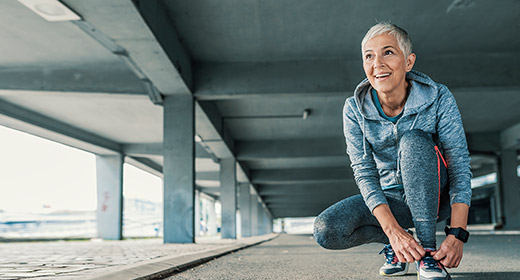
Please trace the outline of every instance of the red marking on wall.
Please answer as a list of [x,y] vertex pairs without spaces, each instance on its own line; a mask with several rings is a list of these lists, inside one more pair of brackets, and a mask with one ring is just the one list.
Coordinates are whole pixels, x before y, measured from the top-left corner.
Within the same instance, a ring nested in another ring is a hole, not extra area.
[[104,192],[104,199],[102,203],[101,211],[104,212],[106,212],[108,209],[108,203],[110,199],[110,195],[109,192]]

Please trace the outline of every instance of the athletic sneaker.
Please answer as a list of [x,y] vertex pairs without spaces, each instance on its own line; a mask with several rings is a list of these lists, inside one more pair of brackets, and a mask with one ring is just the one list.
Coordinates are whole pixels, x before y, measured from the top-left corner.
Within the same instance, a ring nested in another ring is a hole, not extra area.
[[[393,251],[391,245],[387,244],[379,254],[384,254],[386,260],[385,264],[381,267],[379,271],[380,275],[387,276],[401,276],[406,274],[408,270],[409,264],[408,262],[401,263]],[[409,234],[413,235],[413,233],[410,229],[405,229]]]
[[426,249],[426,254],[421,260],[416,262],[416,267],[418,278],[420,280],[448,280],[452,279],[451,277],[442,264],[438,261],[434,259],[431,255],[432,249]]
[[384,254],[386,260],[385,264],[381,267],[379,271],[380,275],[387,276],[401,276],[407,274],[408,270],[409,263],[405,262],[406,263],[400,263],[392,248],[390,244],[387,244],[382,250],[379,254]]

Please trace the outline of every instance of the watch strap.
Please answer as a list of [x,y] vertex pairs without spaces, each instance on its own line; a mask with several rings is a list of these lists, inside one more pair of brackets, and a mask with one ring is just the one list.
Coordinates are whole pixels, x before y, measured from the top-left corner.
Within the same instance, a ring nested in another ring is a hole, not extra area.
[[468,241],[469,237],[469,232],[462,228],[451,228],[447,226],[446,225],[445,230],[446,235],[452,234],[458,239],[465,243]]

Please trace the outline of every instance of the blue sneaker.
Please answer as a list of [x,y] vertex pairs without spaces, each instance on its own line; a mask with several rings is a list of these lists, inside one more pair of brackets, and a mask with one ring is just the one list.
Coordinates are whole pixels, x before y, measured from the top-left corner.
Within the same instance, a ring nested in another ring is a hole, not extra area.
[[380,275],[387,276],[400,276],[405,275],[408,271],[409,263],[405,262],[405,263],[400,262],[392,249],[391,245],[389,244],[383,248],[379,254],[383,254],[386,260],[385,264],[381,267],[379,271]]
[[420,280],[451,280],[452,278],[441,263],[433,258],[431,255],[432,249],[426,249],[426,254],[421,260],[416,262],[416,267],[418,278]]

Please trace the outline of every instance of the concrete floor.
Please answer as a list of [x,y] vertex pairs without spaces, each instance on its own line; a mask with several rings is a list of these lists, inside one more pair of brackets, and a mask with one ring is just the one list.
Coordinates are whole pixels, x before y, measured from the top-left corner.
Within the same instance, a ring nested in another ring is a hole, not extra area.
[[[379,275],[378,270],[384,260],[378,253],[383,246],[376,244],[371,244],[347,250],[334,251],[323,249],[316,244],[311,235],[289,235],[285,234],[273,240],[260,245],[236,252],[175,275],[167,279],[308,279],[386,279]],[[474,235],[465,247],[463,260],[459,268],[448,270],[454,279],[520,279],[520,235]],[[396,279],[416,279],[415,267],[411,266],[408,274]],[[438,235],[438,245],[442,240]]]

